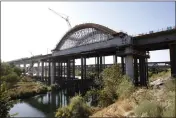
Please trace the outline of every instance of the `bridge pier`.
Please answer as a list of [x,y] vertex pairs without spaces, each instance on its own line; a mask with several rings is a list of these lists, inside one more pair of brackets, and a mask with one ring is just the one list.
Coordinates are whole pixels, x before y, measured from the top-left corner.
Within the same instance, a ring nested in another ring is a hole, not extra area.
[[131,79],[133,82],[134,78],[134,71],[133,60],[133,56],[131,55],[127,55],[125,58],[125,63],[126,75],[128,75]]
[[50,86],[51,82],[51,63],[49,59],[48,71],[48,83]]
[[147,73],[148,73],[147,70],[146,61],[145,57],[141,56],[139,58],[139,65],[140,79],[139,84],[142,86],[147,86],[147,78],[148,80]]
[[125,72],[125,68],[124,57],[122,55],[121,59],[121,63],[122,73],[124,76]]
[[37,67],[37,79],[39,77],[40,69],[40,62],[36,63],[38,64]]
[[31,73],[30,71],[31,75],[32,77],[33,75],[33,71],[34,69],[33,68],[34,64],[32,62],[30,65],[31,69]]
[[[143,86],[147,86],[148,80],[148,67],[147,62],[148,54],[147,56],[146,51],[139,51],[133,50],[133,48],[131,47],[129,47],[125,49],[125,53],[127,54],[125,58],[125,70],[126,68],[125,72],[126,72],[125,74],[129,76],[134,85],[139,86],[137,85]],[[122,57],[122,73],[123,71],[123,61],[124,61]],[[139,67],[138,64],[138,60],[139,62]]]
[[99,79],[99,56],[98,56],[96,57],[95,58],[95,70],[97,74],[97,75]]
[[41,70],[42,68],[41,73],[41,82],[44,78],[44,62],[42,60],[41,65]]
[[139,71],[138,64],[138,60],[136,55],[134,55],[134,81],[133,82],[135,86],[137,86],[139,82],[138,81]]
[[170,57],[171,71],[171,76],[175,78],[176,78],[176,43],[173,43],[169,45],[170,49]]
[[117,54],[113,55],[113,63],[116,64],[117,64]]
[[24,63],[24,70],[23,68],[24,71],[24,75],[26,75],[26,63]]
[[102,68],[105,69],[105,56],[102,56]]
[[72,67],[73,71],[72,69],[73,73],[73,78],[75,78],[75,59],[73,59],[72,62],[73,63]]
[[125,53],[129,55],[126,55],[125,60],[125,69],[126,75],[128,75],[132,81],[133,83],[134,79],[134,71],[133,60],[133,56],[132,51],[133,53],[133,48],[132,47],[128,47],[125,49]]
[[55,62],[53,60],[51,63],[51,80],[50,84],[54,84],[55,80]]
[[83,67],[84,74],[84,78],[85,80],[87,76],[86,71],[86,56],[83,61],[85,61],[83,63],[84,69]]

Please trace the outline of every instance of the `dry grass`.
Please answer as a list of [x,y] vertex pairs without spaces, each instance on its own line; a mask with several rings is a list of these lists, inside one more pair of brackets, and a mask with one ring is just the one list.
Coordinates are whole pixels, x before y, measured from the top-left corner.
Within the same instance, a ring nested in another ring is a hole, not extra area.
[[149,79],[150,83],[152,81],[158,80],[156,79],[161,79],[162,80],[167,78],[171,76],[171,70],[167,70],[169,71],[164,71],[157,74],[153,74]]
[[14,88],[8,90],[8,93],[10,97],[11,95],[11,99],[16,99],[29,97],[34,95],[38,93],[45,93],[47,91],[47,87],[42,85],[43,84],[41,84],[34,82],[18,82],[14,87]]
[[125,116],[132,115],[134,114],[132,110],[133,110],[133,106],[134,107],[132,102],[129,101],[131,100],[126,99],[124,100],[119,100],[115,103],[109,106],[108,107],[101,110],[92,115],[92,117],[120,117]]
[[[159,109],[158,114],[154,114],[159,116],[160,115],[163,117],[173,117],[175,113],[175,109],[172,107],[175,106],[175,81],[170,79],[170,71],[167,72],[162,72],[158,74],[151,76],[153,77],[152,81],[161,78],[159,79],[163,80],[164,84],[157,88],[153,88],[149,87],[148,89],[144,88],[139,88],[128,97],[118,99],[115,103],[105,108],[101,109],[97,112],[92,115],[94,117],[130,117],[138,115],[134,112],[137,107],[137,106],[141,105],[142,101],[148,100],[151,104],[147,106],[147,104],[145,104],[148,108],[141,106],[141,111],[140,115],[145,116],[151,116],[153,115],[153,111],[151,114],[150,108],[151,109],[157,109],[161,108],[161,112]],[[145,113],[147,108],[148,111],[150,111],[149,113]],[[155,105],[152,104],[155,103]]]

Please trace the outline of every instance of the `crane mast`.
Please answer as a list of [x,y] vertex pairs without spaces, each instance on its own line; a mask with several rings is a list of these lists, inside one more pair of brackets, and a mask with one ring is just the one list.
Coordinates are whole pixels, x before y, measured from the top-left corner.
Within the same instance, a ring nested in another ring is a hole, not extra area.
[[[64,14],[64,16],[53,10],[49,8],[48,9],[54,13],[59,16],[67,22],[69,28],[71,28],[71,23],[70,25],[69,17],[68,16]],[[65,16],[67,17],[64,17]]]

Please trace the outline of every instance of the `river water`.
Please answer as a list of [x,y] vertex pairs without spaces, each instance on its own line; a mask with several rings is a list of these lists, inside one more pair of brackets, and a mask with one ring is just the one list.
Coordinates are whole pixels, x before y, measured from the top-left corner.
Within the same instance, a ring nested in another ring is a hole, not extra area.
[[16,103],[10,110],[10,114],[17,114],[13,117],[44,117],[49,118],[54,117],[54,112],[56,112],[57,108],[65,106],[69,103],[69,100],[71,96],[68,96],[68,94],[66,90],[59,90],[61,91],[53,92],[48,92],[45,94],[38,95],[30,98],[28,99],[20,100],[20,102]]

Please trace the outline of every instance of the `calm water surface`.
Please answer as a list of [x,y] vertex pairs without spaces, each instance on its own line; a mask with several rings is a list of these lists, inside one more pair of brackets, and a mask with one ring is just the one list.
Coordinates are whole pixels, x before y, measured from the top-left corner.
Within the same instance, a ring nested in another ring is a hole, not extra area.
[[28,99],[22,100],[14,105],[11,109],[10,112],[10,114],[14,114],[16,113],[18,114],[14,116],[17,117],[44,117],[49,118],[54,117],[54,112],[58,109],[56,108],[62,107],[68,104],[70,96],[68,96],[68,92],[65,90],[59,90],[61,91],[53,92],[49,92],[45,94],[35,96]]

